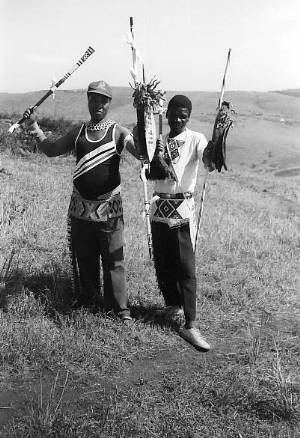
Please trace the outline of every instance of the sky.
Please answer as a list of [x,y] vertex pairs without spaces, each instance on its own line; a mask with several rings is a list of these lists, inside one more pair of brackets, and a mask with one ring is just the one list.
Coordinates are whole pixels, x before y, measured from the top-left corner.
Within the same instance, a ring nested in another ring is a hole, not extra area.
[[48,89],[53,79],[59,80],[76,62],[90,45],[95,49],[95,53],[62,85],[62,89],[86,88],[89,82],[102,79],[114,86],[128,86],[130,80],[131,52],[126,40],[129,29],[129,17],[133,16],[135,40],[145,66],[146,80],[154,76],[161,81],[160,87],[165,90],[206,91],[218,91],[221,87],[228,49],[232,49],[226,84],[227,90],[266,91],[300,87],[300,0],[184,0],[0,0],[0,48],[1,52],[0,77],[0,92],[23,92]]

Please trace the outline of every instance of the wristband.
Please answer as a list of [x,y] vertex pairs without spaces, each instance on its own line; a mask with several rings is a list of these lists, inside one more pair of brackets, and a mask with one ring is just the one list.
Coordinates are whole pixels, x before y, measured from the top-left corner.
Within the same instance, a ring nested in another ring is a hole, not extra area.
[[38,140],[42,141],[47,138],[46,137],[44,133],[40,127],[39,126],[37,122],[35,122],[27,128],[30,135],[31,135],[37,138]]

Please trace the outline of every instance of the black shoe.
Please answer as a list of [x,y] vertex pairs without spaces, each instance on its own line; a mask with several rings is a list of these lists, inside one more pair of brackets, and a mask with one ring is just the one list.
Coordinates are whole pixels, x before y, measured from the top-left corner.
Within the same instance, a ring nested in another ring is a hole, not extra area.
[[124,322],[131,322],[133,321],[132,317],[128,314],[123,314],[119,315],[119,318]]

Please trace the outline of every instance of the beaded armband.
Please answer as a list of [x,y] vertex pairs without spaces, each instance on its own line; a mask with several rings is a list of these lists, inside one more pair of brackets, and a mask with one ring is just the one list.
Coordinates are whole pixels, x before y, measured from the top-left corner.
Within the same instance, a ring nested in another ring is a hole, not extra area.
[[42,141],[45,139],[46,139],[46,137],[44,133],[37,123],[38,122],[34,122],[32,125],[27,128],[29,134],[33,136],[39,140]]

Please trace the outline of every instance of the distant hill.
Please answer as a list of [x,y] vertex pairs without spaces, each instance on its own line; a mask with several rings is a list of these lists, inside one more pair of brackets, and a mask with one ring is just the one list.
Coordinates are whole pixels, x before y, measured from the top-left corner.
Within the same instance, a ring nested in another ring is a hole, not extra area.
[[[224,97],[231,102],[237,113],[234,129],[229,132],[227,141],[229,165],[235,168],[245,165],[254,169],[259,169],[263,168],[271,170],[284,168],[291,165],[300,167],[300,99],[294,89],[293,93],[288,92],[262,92],[228,91]],[[85,90],[57,90],[55,99],[48,98],[39,109],[39,116],[47,116],[53,119],[63,118],[77,122],[89,119]],[[185,92],[168,91],[166,98],[167,102],[175,94],[185,94],[192,100],[193,106],[192,116],[189,124],[190,128],[204,133],[207,138],[211,138],[219,92],[203,92],[199,91]],[[113,87],[113,98],[111,106],[110,117],[125,126],[132,127],[136,122],[136,115],[132,103],[132,89],[128,87]],[[0,114],[22,114],[25,109],[38,101],[45,91],[18,94],[0,93]],[[167,125],[165,117],[163,131],[167,131]],[[16,115],[13,119],[17,119]]]
[[296,97],[300,97],[300,89],[287,89],[285,90],[275,91],[276,93],[292,96]]
[[[40,106],[38,111],[41,116],[47,116],[55,119],[61,117],[73,120],[83,120],[87,118],[88,114],[86,102],[86,90],[56,90],[54,99],[50,97]],[[40,90],[40,91],[21,93],[0,93],[0,112],[10,114],[22,114],[27,107],[34,104],[45,94],[47,90]],[[111,107],[112,110],[120,107],[125,104],[130,102],[131,94],[131,89],[124,87],[116,87],[114,90],[114,98]]]
[[[287,90],[286,92],[260,92],[228,91],[225,96],[227,100],[231,101],[239,116],[243,117],[262,116],[267,118],[300,120],[300,103],[297,97],[300,97],[300,90],[298,90],[299,96],[296,96],[296,90],[291,91]],[[88,115],[85,90],[56,90],[54,101],[50,96],[39,109],[40,116],[48,116],[55,119],[61,117],[77,121],[87,119]],[[192,100],[193,106],[193,118],[205,121],[214,119],[219,93],[217,92],[204,92],[198,91],[188,92],[168,91],[166,95],[167,100],[175,94],[185,94]],[[113,87],[113,98],[111,108],[111,116],[116,118],[120,123],[129,124],[133,123],[135,119],[135,113],[132,103],[132,89],[129,87]],[[0,113],[13,114],[11,113],[21,114],[29,106],[37,102],[46,91],[42,90],[40,91],[24,93],[0,93]]]

